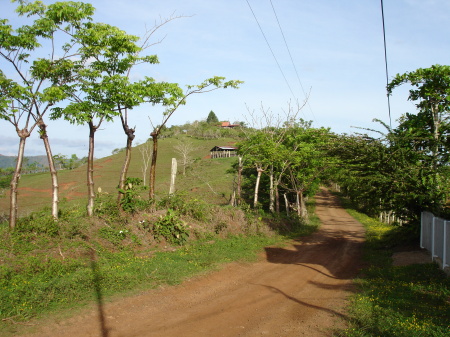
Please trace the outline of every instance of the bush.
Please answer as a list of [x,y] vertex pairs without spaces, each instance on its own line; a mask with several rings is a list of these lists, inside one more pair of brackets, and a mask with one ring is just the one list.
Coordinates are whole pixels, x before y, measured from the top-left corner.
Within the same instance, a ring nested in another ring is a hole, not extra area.
[[118,189],[119,192],[123,194],[120,204],[123,210],[130,213],[134,213],[138,210],[141,210],[148,206],[149,202],[145,200],[141,199],[139,193],[147,188],[145,186],[141,186],[143,180],[139,178],[127,177],[125,181],[125,185],[124,189]]
[[154,223],[153,228],[153,232],[155,239],[159,240],[161,236],[168,242],[172,244],[181,245],[185,243],[188,239],[189,235],[187,228],[185,224],[178,216],[175,211],[169,209],[165,216],[160,216],[159,220]]
[[187,199],[186,196],[181,194],[182,195],[172,195],[162,199],[161,200],[158,205],[159,208],[167,209],[169,208],[175,210],[180,214],[190,216],[196,220],[203,221],[210,220],[209,217],[211,206],[206,203],[205,201],[194,198],[195,199]]
[[15,231],[18,233],[24,233],[37,235],[40,234],[45,234],[51,237],[56,237],[59,233],[59,225],[57,221],[48,213],[50,213],[48,209],[44,209],[43,211],[33,213],[30,216],[18,219]]

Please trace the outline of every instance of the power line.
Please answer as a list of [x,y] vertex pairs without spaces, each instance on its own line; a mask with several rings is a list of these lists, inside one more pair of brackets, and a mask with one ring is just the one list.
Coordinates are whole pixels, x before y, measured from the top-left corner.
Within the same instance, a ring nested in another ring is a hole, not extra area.
[[274,53],[270,45],[266,36],[263,31],[261,26],[248,0],[246,0],[247,3],[260,30],[272,54],[285,81],[293,97],[296,98],[295,94],[294,94],[292,89],[288,82],[286,77]]
[[[387,87],[389,83],[388,68],[387,54],[386,41],[385,26],[384,11],[383,0],[381,0],[381,4],[382,22],[383,29],[384,47],[385,62],[386,82]],[[392,127],[391,113],[390,102],[390,96],[391,95],[387,94],[388,105],[389,119],[390,127]]]
[[[271,5],[275,16],[279,27],[287,50],[289,55],[296,74],[299,83],[304,95],[307,100],[308,97],[308,96],[305,91],[301,81],[296,67],[292,56],[285,37],[284,33],[279,20],[273,4],[271,0],[270,1]],[[314,120],[317,122],[317,121],[309,103],[309,100],[306,101],[310,110]]]

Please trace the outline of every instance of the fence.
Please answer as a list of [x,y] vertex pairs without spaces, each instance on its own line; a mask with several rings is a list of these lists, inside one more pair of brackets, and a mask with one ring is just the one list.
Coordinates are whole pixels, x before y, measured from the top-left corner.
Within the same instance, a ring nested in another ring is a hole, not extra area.
[[422,212],[421,217],[421,234],[420,243],[421,247],[427,249],[431,254],[433,261],[437,260],[437,262],[441,265],[442,269],[449,267],[450,259],[450,222],[440,218],[436,217],[430,212]]

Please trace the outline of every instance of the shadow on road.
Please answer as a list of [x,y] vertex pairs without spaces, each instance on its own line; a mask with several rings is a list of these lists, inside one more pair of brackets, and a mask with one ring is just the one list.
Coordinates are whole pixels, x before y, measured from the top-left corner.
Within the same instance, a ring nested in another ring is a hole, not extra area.
[[93,282],[95,293],[97,304],[99,318],[100,328],[101,337],[109,337],[109,332],[106,326],[106,321],[104,311],[103,301],[103,297],[101,287],[101,276],[97,261],[96,255],[94,250],[91,248],[89,252],[90,256],[91,266],[93,278]]

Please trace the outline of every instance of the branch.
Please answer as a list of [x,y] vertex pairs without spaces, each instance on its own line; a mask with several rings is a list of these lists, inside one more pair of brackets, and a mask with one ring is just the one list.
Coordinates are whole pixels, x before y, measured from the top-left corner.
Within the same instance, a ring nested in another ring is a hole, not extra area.
[[188,16],[181,15],[175,16],[175,10],[168,18],[164,19],[163,20],[160,16],[160,23],[156,23],[156,20],[154,26],[150,29],[146,29],[146,31],[143,37],[141,38],[143,41],[141,45],[141,49],[144,50],[152,46],[160,43],[164,40],[167,35],[158,41],[150,44],[149,41],[152,35],[160,28],[166,24],[176,19],[178,19],[187,17],[191,17],[194,15]]

